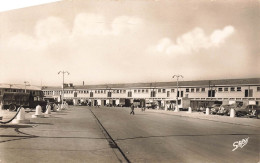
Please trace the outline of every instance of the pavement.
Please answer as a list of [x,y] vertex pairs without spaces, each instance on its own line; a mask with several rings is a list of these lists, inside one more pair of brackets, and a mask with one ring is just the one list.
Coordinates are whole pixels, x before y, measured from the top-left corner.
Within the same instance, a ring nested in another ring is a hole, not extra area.
[[[44,162],[112,162],[120,162],[121,156],[117,156],[119,152],[110,147],[108,142],[100,127],[88,109],[81,109],[73,110],[76,108],[70,108],[70,109],[59,112],[52,113],[50,117],[46,118],[39,118],[31,119],[32,112],[26,112],[26,118],[30,120],[30,124],[0,124],[0,162],[3,163],[22,162],[27,163]],[[3,121],[7,120],[15,114],[15,112],[10,112],[4,111],[3,115],[4,117]]]
[[[28,163],[33,162],[106,162],[127,162],[126,158],[131,162],[238,162],[256,162],[260,161],[260,136],[260,128],[259,119],[246,118],[211,115],[206,115],[200,112],[187,113],[182,111],[178,112],[148,109],[143,113],[140,108],[135,109],[135,115],[129,115],[131,108],[119,108],[72,106],[69,109],[53,113],[49,117],[32,119],[31,116],[35,113],[26,108],[26,119],[30,119],[30,124],[0,124],[0,162],[24,162]],[[235,151],[232,151],[234,142],[245,139],[249,137],[249,142]],[[9,120],[16,112],[0,111],[3,116],[3,121]],[[118,148],[112,148],[110,138],[112,138]]]
[[189,113],[186,111],[182,111],[178,112],[161,110],[151,109],[146,109],[146,112],[158,113],[162,114],[166,114],[176,116],[186,117],[199,119],[203,120],[216,121],[228,123],[240,125],[246,125],[256,127],[260,127],[260,119],[253,118],[235,117],[232,118],[228,116],[214,115],[211,114],[207,115],[202,112],[195,112]]

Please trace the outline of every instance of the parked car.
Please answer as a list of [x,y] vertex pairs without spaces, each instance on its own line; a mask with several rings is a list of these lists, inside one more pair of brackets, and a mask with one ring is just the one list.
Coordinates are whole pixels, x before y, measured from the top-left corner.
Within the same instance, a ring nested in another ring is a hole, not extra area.
[[147,109],[151,109],[149,108],[154,109],[157,107],[157,104],[153,103],[146,103],[145,105]]
[[260,118],[260,106],[256,105],[248,105],[246,106],[238,107],[234,108],[236,112],[236,116],[243,116],[248,115],[246,116]]
[[210,111],[210,114],[216,114],[218,112],[221,105],[222,104],[213,104],[213,105],[209,107]]
[[217,115],[230,115],[230,111],[233,107],[233,109],[242,107],[243,105],[243,103],[235,103],[233,104],[221,105],[218,112],[217,111]]
[[225,105],[221,105],[219,108],[218,112],[215,114],[220,115],[229,115],[230,109],[233,108],[238,107],[236,105],[232,104],[227,104]]

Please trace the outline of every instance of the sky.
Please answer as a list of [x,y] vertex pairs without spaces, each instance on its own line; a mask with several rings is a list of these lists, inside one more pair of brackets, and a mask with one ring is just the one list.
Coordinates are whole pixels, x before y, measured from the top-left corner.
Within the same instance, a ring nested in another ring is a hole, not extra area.
[[55,1],[47,0],[45,5],[42,0],[38,5],[29,3],[25,1],[18,0],[19,4],[13,3],[0,2],[0,61],[0,83],[22,84],[27,81],[32,85],[62,85],[62,76],[58,71],[68,71],[70,75],[64,74],[65,81],[76,85],[87,84],[102,84],[175,81],[172,76],[178,74],[182,75],[184,80],[204,80],[246,78],[260,78],[260,0],[185,0],[181,1],[177,0],[100,0],[96,1],[86,0],[67,0]]

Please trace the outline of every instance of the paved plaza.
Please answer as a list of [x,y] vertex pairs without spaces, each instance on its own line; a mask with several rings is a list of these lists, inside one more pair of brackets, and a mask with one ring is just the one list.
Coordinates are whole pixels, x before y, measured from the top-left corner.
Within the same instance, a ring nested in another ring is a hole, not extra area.
[[[176,113],[172,111],[156,110],[147,110],[143,112],[139,109],[135,109],[135,115],[130,115],[130,108],[87,107],[85,106],[70,106],[69,109],[53,113],[49,118],[41,118],[31,119],[32,112],[27,112],[26,116],[32,122],[29,124],[20,124],[16,125],[12,124],[0,125],[0,162],[88,162],[194,162],[259,162],[259,141],[260,127],[258,119],[240,118],[234,118],[209,115],[207,116],[202,113],[193,113],[189,114],[185,112]],[[233,145],[247,138],[247,142],[235,149]],[[13,112],[5,112],[4,120],[12,116]]]

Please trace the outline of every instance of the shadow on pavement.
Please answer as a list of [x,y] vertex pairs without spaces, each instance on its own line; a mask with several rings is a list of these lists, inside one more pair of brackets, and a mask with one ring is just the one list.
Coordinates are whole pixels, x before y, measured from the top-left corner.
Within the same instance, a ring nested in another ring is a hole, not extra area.
[[[32,126],[30,125],[18,125],[10,124],[6,124],[4,125],[0,125],[0,128],[32,128]],[[31,123],[30,122],[30,124],[31,124]]]
[[34,122],[30,122],[30,124],[45,125],[54,125],[51,123],[42,123]]

